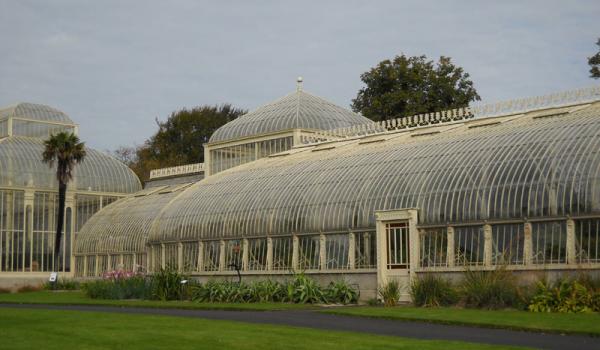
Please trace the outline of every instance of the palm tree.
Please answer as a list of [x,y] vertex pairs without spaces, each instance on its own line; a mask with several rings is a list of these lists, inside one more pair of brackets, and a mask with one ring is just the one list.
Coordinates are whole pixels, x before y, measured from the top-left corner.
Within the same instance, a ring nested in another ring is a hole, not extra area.
[[59,256],[64,217],[67,185],[72,178],[74,166],[83,161],[86,155],[85,145],[75,134],[66,132],[61,132],[50,136],[44,143],[45,148],[42,155],[43,161],[53,167],[55,160],[57,163],[57,169],[56,174],[59,185],[59,194],[58,217],[56,228],[55,245],[54,249],[55,267],[58,269]]

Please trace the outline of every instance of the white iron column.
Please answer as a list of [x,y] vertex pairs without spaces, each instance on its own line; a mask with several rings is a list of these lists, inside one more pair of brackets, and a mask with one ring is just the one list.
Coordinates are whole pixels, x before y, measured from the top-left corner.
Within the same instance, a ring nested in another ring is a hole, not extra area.
[[452,226],[448,226],[447,229],[447,266],[450,267],[454,267],[455,265],[455,254],[454,229]]
[[184,269],[183,245],[183,243],[179,242],[177,245],[177,260],[178,272],[182,272]]
[[348,259],[348,266],[351,270],[355,269],[355,249],[356,245],[355,238],[355,233],[350,231],[349,236]]
[[268,271],[272,271],[273,269],[273,242],[271,237],[268,237],[267,240],[267,258],[266,256],[267,262],[267,269]]
[[532,227],[531,223],[525,221],[524,226],[524,243],[523,247],[524,253],[524,261],[525,265],[529,265],[533,263],[533,252],[532,231]]
[[248,239],[243,239],[242,242],[242,269],[243,271],[247,271],[248,269],[249,255],[249,244]]
[[204,243],[201,241],[198,242],[198,243],[197,270],[199,272],[203,271],[204,269]]
[[566,223],[567,236],[566,243],[566,256],[568,264],[577,264],[576,253],[576,249],[575,224],[574,220],[569,218]]
[[84,255],[79,257],[81,258],[79,259],[83,259],[83,268],[82,277],[86,277],[87,276],[88,264],[88,259],[87,255]]
[[22,249],[23,249],[22,254],[23,262],[22,260],[23,271],[25,271],[26,262],[25,261],[25,251],[29,249],[29,265],[30,271],[33,271],[33,229],[33,218],[34,196],[34,191],[31,189],[26,189],[24,196],[24,213],[26,213],[25,218],[27,219],[24,223],[25,226],[24,233]]
[[483,226],[484,240],[484,266],[491,266],[492,264],[493,247],[492,242],[492,229],[491,225],[487,224]]
[[299,259],[299,240],[297,235],[293,235],[292,242],[292,271],[297,271],[299,266],[298,267]]
[[221,239],[220,244],[219,263],[219,271],[223,271],[226,270],[226,265],[225,267],[226,262],[225,249],[225,241]]
[[326,270],[327,268],[326,244],[326,238],[324,234],[320,234],[319,239],[319,262],[320,270]]

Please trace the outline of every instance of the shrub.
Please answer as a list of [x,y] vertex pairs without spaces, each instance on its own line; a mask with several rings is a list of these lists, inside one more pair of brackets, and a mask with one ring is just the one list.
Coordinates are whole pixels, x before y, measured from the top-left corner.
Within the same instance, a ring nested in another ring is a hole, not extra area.
[[223,292],[224,286],[219,282],[211,280],[204,284],[199,284],[195,286],[191,287],[191,298],[193,301],[204,302],[221,302],[225,293]]
[[358,298],[358,292],[346,283],[342,282],[332,283],[324,290],[312,279],[302,274],[295,274],[293,278],[284,284],[269,280],[256,281],[249,284],[225,281],[219,281],[211,280],[203,284],[194,285],[191,289],[191,299],[198,302],[227,302],[231,303],[254,302],[281,302],[304,303],[317,303],[332,302],[347,303],[356,302]]
[[502,266],[492,271],[477,271],[467,270],[464,275],[460,290],[464,304],[468,307],[495,309],[511,307],[518,307],[520,303],[518,290],[515,279],[512,273]]
[[177,270],[170,268],[161,269],[151,276],[151,294],[152,298],[164,301],[169,300],[178,300],[183,298],[185,290],[181,283],[182,280],[188,280],[187,276],[180,274]]
[[284,301],[295,303],[302,303],[300,304],[308,303],[312,304],[317,303],[325,303],[326,301],[325,294],[321,287],[317,284],[315,280],[302,273],[299,273],[294,275],[292,279],[286,283],[285,288],[286,293],[285,296]]
[[12,293],[10,292],[12,292],[10,288],[8,288],[0,287],[0,294]]
[[191,298],[193,301],[204,302],[224,302],[233,303],[248,302],[253,300],[252,288],[247,285],[248,284],[226,281],[217,281],[211,280],[204,284],[198,284],[191,287]]
[[348,304],[355,303],[358,301],[359,295],[358,288],[355,288],[348,283],[348,282],[344,280],[339,281],[330,283],[324,292],[326,301],[329,303]]
[[458,300],[458,293],[449,281],[439,276],[430,274],[427,274],[423,276],[416,278],[411,285],[410,293],[415,306],[432,307],[446,306],[455,304]]
[[92,281],[82,284],[81,288],[88,297],[95,299],[146,299],[150,297],[150,287],[149,282],[142,274],[127,278],[112,278]]
[[593,289],[593,285],[587,284],[587,286],[581,283],[582,280],[577,278],[571,280],[561,279],[552,284],[544,280],[538,281],[535,295],[531,299],[528,309],[533,312],[553,312],[576,313],[583,312],[600,311],[600,293]]
[[359,291],[344,280],[330,283],[327,288],[321,288],[314,279],[300,273],[295,275],[289,280],[284,283],[268,280],[255,281],[251,283],[210,280],[203,284],[191,284],[190,289],[190,299],[197,302],[219,302],[236,303],[259,302],[280,302],[303,303],[339,303],[346,304],[358,302]]
[[396,306],[399,300],[400,296],[401,289],[398,281],[391,280],[382,286],[379,287],[378,292],[379,297],[383,300],[384,306],[388,307],[392,306]]
[[284,285],[278,282],[273,281],[269,280],[263,280],[259,281],[255,281],[249,285],[250,299],[249,301],[254,302],[280,302],[284,300],[286,295],[286,291]]

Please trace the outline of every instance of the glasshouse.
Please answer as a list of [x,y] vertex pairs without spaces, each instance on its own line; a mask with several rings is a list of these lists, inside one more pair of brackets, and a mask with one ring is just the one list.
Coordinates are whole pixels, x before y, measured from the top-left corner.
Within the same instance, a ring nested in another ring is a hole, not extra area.
[[206,163],[156,170],[148,187],[99,211],[81,228],[74,253],[75,276],[92,278],[113,269],[156,271],[172,267],[197,278],[236,278],[238,271],[244,279],[275,278],[300,270],[323,282],[342,277],[359,284],[362,293],[372,293],[389,279],[405,283],[418,274],[433,272],[451,274],[467,269],[491,269],[503,265],[519,274],[600,269],[600,86],[546,96],[373,122],[306,92],[299,85],[295,92],[245,115],[218,129],[205,147]]
[[44,149],[44,140],[54,133],[65,131],[77,134],[78,126],[64,113],[48,106],[28,103],[20,103],[0,110],[0,277],[10,279],[23,277],[42,276],[47,277],[47,271],[72,271],[72,251],[76,237],[84,224],[95,212],[127,194],[139,191],[141,186],[137,176],[123,164],[109,156],[92,149],[87,149],[87,157],[75,170],[75,175],[67,189],[64,233],[58,266],[54,266],[54,241],[58,203],[58,185],[56,177],[56,167],[50,168],[48,164],[42,162],[42,153]]

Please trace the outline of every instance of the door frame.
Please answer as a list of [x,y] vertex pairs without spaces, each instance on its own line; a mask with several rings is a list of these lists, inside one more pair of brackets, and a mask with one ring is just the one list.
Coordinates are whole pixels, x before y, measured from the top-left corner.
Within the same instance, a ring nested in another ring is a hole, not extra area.
[[[377,286],[380,287],[392,280],[396,280],[400,283],[402,288],[400,301],[410,301],[409,287],[416,275],[415,271],[418,266],[419,260],[419,235],[417,227],[418,219],[418,210],[415,208],[406,208],[404,209],[379,211],[375,211],[376,225],[377,263]],[[387,248],[386,225],[394,222],[407,222],[409,234],[409,267],[406,269],[388,269],[387,252]]]

